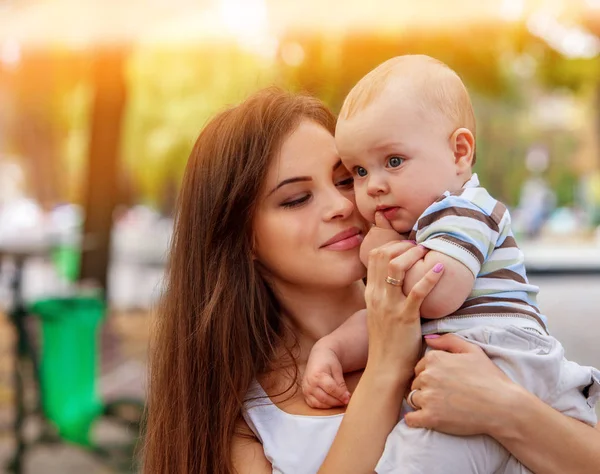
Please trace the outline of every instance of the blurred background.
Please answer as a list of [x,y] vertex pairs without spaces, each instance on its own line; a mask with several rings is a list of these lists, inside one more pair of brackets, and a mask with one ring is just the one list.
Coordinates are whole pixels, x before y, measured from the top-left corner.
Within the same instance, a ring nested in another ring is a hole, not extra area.
[[[200,128],[216,112],[260,88],[273,84],[318,95],[337,113],[347,92],[358,79],[382,61],[399,54],[424,53],[444,61],[458,72],[471,92],[478,121],[476,170],[484,186],[511,208],[515,233],[524,251],[531,280],[541,287],[539,302],[554,335],[563,342],[569,358],[583,364],[600,366],[600,35],[600,1],[596,0],[343,0],[0,0],[0,395],[0,472],[46,473],[103,473],[136,471],[129,456],[144,398],[147,345],[152,309],[161,292],[163,271],[171,232],[174,205],[186,160]],[[64,408],[81,405],[87,421],[76,421]],[[98,446],[125,447],[125,462],[117,465],[114,452]],[[78,373],[67,396],[60,373]],[[72,326],[92,318],[94,325],[74,331]],[[130,413],[110,411],[130,403]],[[106,294],[107,308],[93,305]]]

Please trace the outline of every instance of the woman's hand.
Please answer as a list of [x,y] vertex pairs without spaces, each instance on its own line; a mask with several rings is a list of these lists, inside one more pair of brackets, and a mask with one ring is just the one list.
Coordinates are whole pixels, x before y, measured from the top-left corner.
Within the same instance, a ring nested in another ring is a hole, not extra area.
[[318,473],[361,473],[372,472],[383,452],[386,439],[399,417],[402,398],[412,377],[421,346],[421,333],[419,309],[422,302],[439,280],[443,269],[438,266],[438,272],[430,271],[415,286],[407,296],[403,295],[402,285],[406,271],[425,255],[426,249],[404,242],[393,242],[374,250],[370,253],[365,295],[367,310],[367,330],[369,338],[368,360],[364,371],[350,401],[335,439]]
[[426,274],[413,288],[406,297],[403,292],[403,283],[407,271],[426,254],[427,249],[409,242],[392,242],[371,251],[368,264],[367,283],[365,294],[367,310],[367,322],[369,338],[369,350],[367,368],[396,377],[396,380],[405,382],[411,378],[420,353],[421,345],[420,307],[424,299],[436,285],[443,273],[443,266],[438,266]]
[[419,409],[406,415],[405,420],[408,426],[428,428],[455,435],[466,435],[489,434],[493,429],[495,424],[502,423],[496,409],[500,397],[509,397],[517,391],[523,389],[508,378],[485,354],[479,347],[455,335],[448,334],[443,336],[426,336],[426,341],[431,350],[420,360],[415,368],[416,377],[410,389],[417,390],[411,399]]
[[419,390],[412,397],[413,402],[421,408],[405,415],[405,421],[409,426],[428,428],[456,435],[486,434],[494,438],[531,471],[541,474],[576,473],[586,474],[599,471],[600,461],[600,431],[559,412],[508,378],[483,352],[479,347],[453,335],[446,335],[439,337],[426,339],[428,346],[433,349],[414,368],[417,375],[411,388]]

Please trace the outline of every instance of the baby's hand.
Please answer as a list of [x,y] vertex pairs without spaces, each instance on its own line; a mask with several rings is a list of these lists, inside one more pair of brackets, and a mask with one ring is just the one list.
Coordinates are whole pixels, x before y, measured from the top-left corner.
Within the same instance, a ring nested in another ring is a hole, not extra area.
[[340,362],[336,354],[332,349],[322,346],[317,343],[311,350],[302,382],[302,390],[307,404],[313,408],[325,409],[340,406],[344,406],[348,404],[350,398],[350,394],[346,386],[343,375],[343,370]]
[[375,217],[375,225],[371,227],[361,244],[360,251],[360,260],[366,267],[368,263],[368,258],[370,251],[392,241],[406,240],[405,236],[395,231],[391,226],[388,220],[383,216],[381,212],[376,212]]

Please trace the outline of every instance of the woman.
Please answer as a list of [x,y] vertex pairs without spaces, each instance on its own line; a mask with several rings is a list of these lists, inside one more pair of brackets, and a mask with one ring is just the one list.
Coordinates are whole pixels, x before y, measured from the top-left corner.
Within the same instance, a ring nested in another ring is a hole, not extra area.
[[[484,433],[494,437],[534,472],[592,472],[600,463],[600,431],[559,414],[509,381],[477,348],[450,336],[427,340],[432,347],[456,353],[433,351],[417,363],[421,348],[419,305],[441,274],[428,274],[408,297],[385,281],[387,275],[402,280],[404,271],[423,256],[424,249],[397,242],[376,250],[369,262],[367,291],[357,250],[366,227],[354,209],[352,179],[337,157],[333,137],[335,118],[318,100],[270,89],[256,94],[242,104],[218,115],[204,128],[190,156],[181,191],[166,290],[152,355],[145,457],[145,473],[247,473],[288,472],[359,473],[373,472],[415,371],[418,375],[411,385],[421,390],[418,403],[422,408],[406,419],[411,424],[462,435]],[[352,396],[346,409],[317,410],[309,408],[297,387],[313,344],[366,305],[369,337],[369,362],[363,372],[346,377]]]

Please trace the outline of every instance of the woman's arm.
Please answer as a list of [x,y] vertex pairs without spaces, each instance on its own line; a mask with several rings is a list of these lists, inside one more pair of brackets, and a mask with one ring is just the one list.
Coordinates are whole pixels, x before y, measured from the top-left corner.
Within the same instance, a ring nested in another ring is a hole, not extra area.
[[237,423],[235,436],[232,443],[231,453],[233,465],[237,474],[272,474],[272,466],[266,458],[264,452],[262,444],[256,438],[244,420],[240,419]]
[[533,472],[540,474],[580,474],[600,473],[600,424],[594,428],[579,421],[564,415],[543,402],[536,397],[515,384],[514,392],[506,398],[506,402],[498,406],[497,419],[504,419],[504,423],[496,423],[488,434],[493,437]]
[[430,352],[417,364],[412,388],[419,388],[412,400],[422,408],[405,416],[408,426],[429,428],[455,435],[487,434],[493,437],[526,466],[536,474],[581,473],[600,473],[600,428],[594,428],[560,413],[512,381],[490,361],[480,348],[452,335],[447,335],[427,340],[428,345],[435,350]]
[[372,473],[383,452],[387,436],[397,422],[402,398],[411,378],[420,351],[421,339],[419,307],[440,278],[441,273],[429,272],[406,298],[402,291],[402,286],[391,285],[385,281],[388,275],[402,282],[406,271],[424,255],[425,249],[416,246],[406,252],[402,244],[392,243],[373,251],[369,257],[368,280],[365,296],[367,307],[367,323],[369,338],[368,361],[360,381],[353,394],[336,437],[319,473]]

